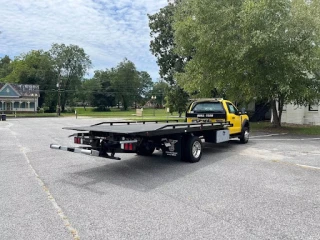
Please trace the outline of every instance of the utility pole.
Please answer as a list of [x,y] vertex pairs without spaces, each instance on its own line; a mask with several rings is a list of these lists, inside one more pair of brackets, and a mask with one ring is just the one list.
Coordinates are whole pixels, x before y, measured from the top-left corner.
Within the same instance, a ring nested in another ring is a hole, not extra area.
[[58,89],[58,112],[57,113],[59,117],[61,112],[61,106],[60,108],[61,102],[60,104],[61,100],[61,96],[60,85],[60,73],[58,76],[58,81],[57,85]]
[[153,108],[154,112],[153,110],[153,116],[155,116],[155,112],[156,104],[155,99],[156,101],[156,96],[152,96],[151,99],[153,100],[154,110]]

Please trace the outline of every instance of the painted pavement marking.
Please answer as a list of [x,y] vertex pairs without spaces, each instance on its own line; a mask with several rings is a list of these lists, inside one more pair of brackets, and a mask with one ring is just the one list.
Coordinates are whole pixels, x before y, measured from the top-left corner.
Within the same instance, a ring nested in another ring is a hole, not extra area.
[[80,240],[80,238],[78,232],[71,224],[68,218],[62,210],[51,193],[48,188],[40,177],[37,173],[35,169],[33,167],[26,153],[27,151],[20,143],[17,137],[16,137],[16,133],[10,129],[10,126],[9,129],[11,133],[16,139],[17,144],[19,147],[26,161],[34,175],[38,183],[42,189],[46,194],[48,199],[51,203],[59,216],[63,222],[64,225],[71,234],[73,239],[74,240]]

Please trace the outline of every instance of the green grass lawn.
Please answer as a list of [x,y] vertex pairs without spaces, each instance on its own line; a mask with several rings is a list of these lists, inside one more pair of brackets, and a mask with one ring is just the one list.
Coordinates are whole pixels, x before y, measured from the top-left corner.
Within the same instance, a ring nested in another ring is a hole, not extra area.
[[320,126],[303,125],[293,124],[282,124],[282,126],[278,128],[273,127],[271,123],[269,122],[253,122],[255,123],[250,123],[252,132],[258,132],[279,133],[285,133],[297,135],[320,135]]
[[94,108],[86,108],[86,110],[82,107],[78,107],[77,109],[76,107],[77,114],[78,116],[82,116],[103,117],[118,117],[134,119],[162,119],[171,118],[175,117],[176,119],[178,117],[178,113],[168,114],[165,109],[151,109],[147,108],[143,109],[143,117],[137,117],[136,115],[136,111],[135,109],[131,109],[127,111],[120,111],[122,110],[116,108],[112,108],[110,112],[98,112],[94,111]]
[[[178,113],[169,114],[163,109],[143,109],[143,117],[136,116],[136,109],[131,109],[127,111],[123,111],[117,108],[113,108],[108,112],[100,112],[94,111],[94,108],[87,107],[85,110],[83,107],[78,107],[74,109],[76,110],[79,117],[83,116],[90,117],[113,118],[120,118],[136,120],[165,120],[174,118],[178,118]],[[17,113],[16,117],[56,117],[58,113]],[[75,116],[75,113],[61,113],[61,117],[68,117]],[[8,118],[15,117],[15,114],[6,114]],[[184,120],[184,115],[180,118]]]

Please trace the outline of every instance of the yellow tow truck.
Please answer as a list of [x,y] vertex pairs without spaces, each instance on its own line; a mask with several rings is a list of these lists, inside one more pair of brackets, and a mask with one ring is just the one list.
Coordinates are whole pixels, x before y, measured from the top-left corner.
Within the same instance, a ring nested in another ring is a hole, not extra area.
[[200,161],[203,149],[202,140],[211,143],[220,143],[229,141],[231,138],[238,137],[242,143],[247,143],[249,139],[249,119],[247,115],[239,111],[230,101],[221,99],[200,99],[192,102],[187,110],[186,117],[187,123],[172,123],[168,120],[164,122],[158,121],[101,122],[90,126],[80,127],[66,127],[65,129],[79,131],[73,135],[75,144],[82,144],[78,147],[74,147],[62,146],[55,143],[49,145],[51,149],[63,150],[75,153],[81,153],[92,156],[119,160],[121,159],[114,154],[118,152],[135,153],[138,155],[152,155],[155,150],[161,150],[163,155],[175,157],[184,161],[194,163]]
[[[220,98],[204,98],[198,99],[192,101],[187,110],[186,115],[186,122],[190,123],[209,122],[228,122],[232,125],[227,129],[229,130],[230,138],[239,138],[241,143],[247,143],[249,139],[249,134],[250,130],[249,119],[248,115],[244,112],[239,111],[235,105],[231,101]],[[204,136],[206,140],[210,140],[211,136]]]

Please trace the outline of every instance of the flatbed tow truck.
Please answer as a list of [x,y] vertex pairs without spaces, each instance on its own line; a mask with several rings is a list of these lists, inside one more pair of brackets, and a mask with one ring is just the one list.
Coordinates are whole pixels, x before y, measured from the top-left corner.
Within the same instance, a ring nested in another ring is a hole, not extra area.
[[[196,106],[203,103],[209,105],[216,106],[217,101],[213,99],[202,102],[197,101],[190,105],[186,114],[187,122],[181,123],[177,121],[142,121],[102,122],[94,125],[82,127],[66,127],[65,129],[78,131],[72,135],[75,144],[81,144],[81,147],[68,147],[55,144],[50,145],[51,149],[62,150],[77,153],[81,153],[93,156],[119,160],[121,159],[114,154],[118,152],[135,153],[139,155],[148,156],[152,155],[155,149],[161,150],[163,155],[175,157],[184,161],[193,163],[200,161],[202,154],[203,146],[202,142],[219,143],[229,141],[231,137],[239,137],[241,142],[246,143],[249,138],[249,130],[247,117],[241,118],[243,128],[239,127],[240,123],[236,123],[237,129],[243,129],[239,132],[234,132],[230,133],[235,124],[227,121],[229,115],[228,108],[225,109],[224,102],[218,101],[225,113],[216,113],[203,110],[199,112],[191,110]],[[224,120],[219,119],[224,115]],[[237,115],[243,115],[238,112]]]

